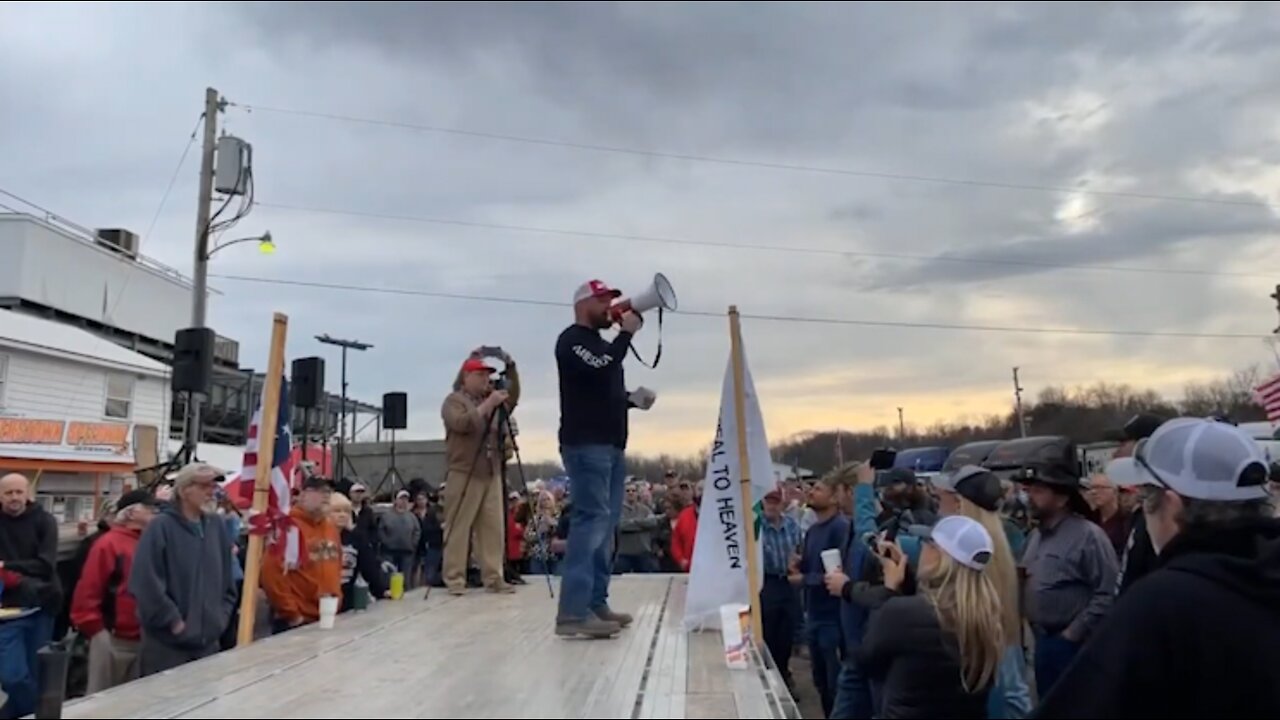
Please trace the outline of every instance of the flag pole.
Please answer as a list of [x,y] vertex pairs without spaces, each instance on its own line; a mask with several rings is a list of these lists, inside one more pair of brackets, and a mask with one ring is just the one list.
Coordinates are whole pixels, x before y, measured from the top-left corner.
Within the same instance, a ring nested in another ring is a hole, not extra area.
[[751,630],[753,642],[758,648],[764,639],[760,603],[760,595],[757,547],[755,534],[754,503],[747,439],[745,400],[745,367],[743,359],[740,320],[737,308],[735,304],[728,309],[731,338],[731,355],[734,391],[734,408],[737,431],[737,440],[740,477],[740,494],[745,518],[741,526],[745,528],[747,555],[748,586],[750,600]]
[[[252,505],[253,515],[267,511],[270,489],[270,477],[272,470],[282,382],[288,317],[281,313],[274,313],[271,340],[262,401],[262,414],[258,427],[257,464]],[[236,646],[247,646],[253,642],[259,580],[265,539],[262,535],[250,532],[240,602],[240,616]]]

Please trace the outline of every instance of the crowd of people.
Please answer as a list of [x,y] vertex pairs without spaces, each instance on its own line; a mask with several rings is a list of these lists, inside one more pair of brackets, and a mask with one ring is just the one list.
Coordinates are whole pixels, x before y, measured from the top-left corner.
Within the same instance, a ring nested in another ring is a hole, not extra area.
[[[785,508],[780,491],[765,496],[762,538],[764,573],[761,601],[766,645],[787,682],[795,638],[804,637],[824,715],[831,718],[1063,718],[1261,716],[1280,710],[1280,694],[1273,665],[1280,611],[1274,601],[1280,567],[1280,530],[1269,480],[1278,476],[1258,445],[1235,425],[1217,419],[1136,417],[1118,432],[1119,448],[1105,472],[1084,478],[1070,459],[1029,462],[1010,474],[969,464],[923,482],[907,470],[875,471],[865,462],[840,466],[807,488],[807,506],[799,520]],[[822,562],[824,551],[839,550],[839,567]]]
[[[1118,431],[1119,448],[1105,472],[1083,478],[1073,452],[1036,458],[1010,472],[969,464],[924,481],[908,469],[873,470],[870,463],[846,463],[813,482],[790,481],[763,497],[761,610],[765,643],[784,681],[795,690],[789,666],[797,645],[807,649],[823,713],[830,718],[1262,717],[1280,710],[1275,664],[1280,633],[1280,533],[1270,485],[1274,470],[1251,437],[1220,419],[1138,417]],[[515,359],[498,348],[478,348],[463,362],[442,410],[448,471],[438,492],[417,478],[377,510],[362,483],[307,475],[297,488],[287,518],[248,516],[221,491],[222,469],[192,462],[155,490],[133,490],[110,502],[97,531],[84,539],[68,574],[58,572],[58,529],[21,473],[0,477],[0,686],[7,695],[0,719],[31,714],[40,685],[36,651],[71,627],[87,647],[87,691],[96,692],[214,654],[235,645],[243,593],[261,594],[260,633],[284,633],[318,621],[326,597],[346,612],[425,584],[463,597],[471,587],[509,595],[528,573],[561,576],[556,635],[614,638],[633,618],[609,606],[609,582],[614,573],[691,572],[703,485],[671,472],[655,483],[625,475],[628,411],[652,407],[654,392],[626,389],[622,365],[642,318],[613,306],[620,293],[593,279],[574,293],[575,322],[556,341],[561,407],[560,446],[569,484],[535,486],[508,496],[505,468],[516,443],[512,414],[521,393]],[[244,587],[248,538],[255,533],[273,537],[262,557],[260,587]],[[621,331],[607,342],[599,332],[616,323]]]
[[[68,691],[94,693],[229,649],[235,646],[251,523],[242,509],[223,492],[224,471],[207,464],[192,462],[154,489],[135,489],[105,502],[98,530],[83,539],[69,570],[58,571],[58,525],[34,499],[29,478],[17,473],[0,478],[0,644],[0,687],[7,697],[0,718],[22,717],[33,712],[39,688],[38,649],[57,639],[69,638],[74,657],[85,659],[83,677],[71,676]],[[396,574],[407,588],[439,581],[443,536],[438,496],[417,479],[415,495],[401,489],[390,508],[376,511],[364,484],[306,477],[292,499],[292,508],[262,558],[255,637],[281,632],[319,621],[323,596],[339,598],[339,612],[367,607],[370,602],[390,598]]]

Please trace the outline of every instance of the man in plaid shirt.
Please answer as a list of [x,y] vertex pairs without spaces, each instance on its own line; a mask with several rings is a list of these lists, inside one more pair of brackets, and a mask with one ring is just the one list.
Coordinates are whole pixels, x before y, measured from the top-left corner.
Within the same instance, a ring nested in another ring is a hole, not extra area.
[[788,688],[793,686],[789,666],[796,630],[799,624],[802,610],[798,586],[788,577],[790,567],[803,538],[799,524],[791,517],[783,513],[782,493],[774,489],[765,496],[763,506],[765,521],[760,528],[764,566],[764,582],[761,593],[762,622],[765,642]]

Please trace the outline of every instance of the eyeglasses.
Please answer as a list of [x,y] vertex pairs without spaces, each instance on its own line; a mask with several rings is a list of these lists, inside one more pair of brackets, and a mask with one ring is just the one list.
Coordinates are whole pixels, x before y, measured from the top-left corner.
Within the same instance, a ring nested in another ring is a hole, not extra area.
[[1145,458],[1144,452],[1146,445],[1146,441],[1144,438],[1135,448],[1133,456],[1135,462],[1148,472],[1157,483],[1166,490],[1174,491],[1173,489],[1153,467],[1148,462]]

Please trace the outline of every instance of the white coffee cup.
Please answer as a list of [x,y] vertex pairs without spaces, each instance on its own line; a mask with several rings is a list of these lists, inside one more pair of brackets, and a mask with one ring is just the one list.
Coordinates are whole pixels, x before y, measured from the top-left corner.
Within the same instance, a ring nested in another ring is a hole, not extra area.
[[840,570],[842,566],[840,549],[825,549],[821,554],[821,559],[825,572],[829,573]]
[[327,595],[321,597],[319,601],[319,608],[320,614],[319,623],[319,627],[326,630],[334,628],[338,607],[338,597]]

